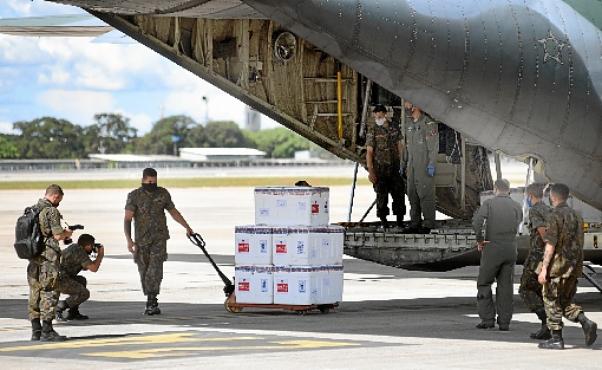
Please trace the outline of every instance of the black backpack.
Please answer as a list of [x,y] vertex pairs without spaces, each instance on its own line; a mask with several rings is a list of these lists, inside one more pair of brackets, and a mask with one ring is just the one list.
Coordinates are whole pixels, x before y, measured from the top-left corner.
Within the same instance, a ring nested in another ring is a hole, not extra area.
[[14,244],[15,249],[19,258],[24,259],[31,259],[41,254],[45,247],[44,238],[41,232],[39,221],[39,216],[41,209],[35,206],[25,208],[23,215],[18,218],[15,229],[16,240]]

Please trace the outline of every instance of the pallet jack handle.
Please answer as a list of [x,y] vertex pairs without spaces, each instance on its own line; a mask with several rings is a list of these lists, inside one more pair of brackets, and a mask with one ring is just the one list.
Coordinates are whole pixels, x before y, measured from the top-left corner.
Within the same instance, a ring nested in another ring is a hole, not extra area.
[[210,262],[218,274],[225,285],[223,290],[227,297],[234,292],[235,288],[231,280],[221,271],[219,267],[215,262],[206,249],[206,244],[204,240],[200,234],[194,233],[195,234],[188,235],[188,239],[195,245],[201,249],[204,254]]

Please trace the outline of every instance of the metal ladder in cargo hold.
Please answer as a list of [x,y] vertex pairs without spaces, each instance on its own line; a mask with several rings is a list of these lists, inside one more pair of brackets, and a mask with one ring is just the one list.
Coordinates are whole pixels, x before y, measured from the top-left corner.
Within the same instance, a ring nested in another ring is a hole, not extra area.
[[[341,84],[345,84],[352,80],[349,78],[344,78],[338,75],[335,77],[304,77],[304,82],[309,82],[315,84],[335,84],[338,86],[337,91],[337,95],[334,99],[312,100],[306,100],[305,104],[314,106],[309,120],[309,126],[313,129],[316,122],[319,118],[337,118],[339,115],[339,111],[331,112],[326,111],[324,112],[320,111],[320,105],[337,104],[347,101],[347,98],[342,95],[343,90]],[[341,112],[342,118],[352,116],[352,113],[348,112]],[[339,141],[341,138],[341,133],[339,129]]]

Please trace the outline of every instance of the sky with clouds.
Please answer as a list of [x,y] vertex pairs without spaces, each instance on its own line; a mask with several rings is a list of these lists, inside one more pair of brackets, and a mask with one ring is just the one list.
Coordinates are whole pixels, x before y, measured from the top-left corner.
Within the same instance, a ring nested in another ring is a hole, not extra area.
[[[185,114],[200,122],[205,122],[206,106],[201,97],[206,96],[209,102],[208,112],[210,120],[232,120],[244,126],[245,118],[245,105],[232,97],[149,49],[134,42],[126,44],[96,43],[93,38],[27,37],[0,35],[0,132],[13,133],[12,123],[21,120],[29,120],[44,116],[55,116],[83,126],[91,124],[95,113],[106,112],[120,113],[128,117],[141,134],[150,131],[152,124],[162,116]],[[0,5],[0,18],[13,18],[84,13],[80,8],[50,3],[40,0],[1,0]],[[273,127],[279,124],[263,116],[262,127]]]

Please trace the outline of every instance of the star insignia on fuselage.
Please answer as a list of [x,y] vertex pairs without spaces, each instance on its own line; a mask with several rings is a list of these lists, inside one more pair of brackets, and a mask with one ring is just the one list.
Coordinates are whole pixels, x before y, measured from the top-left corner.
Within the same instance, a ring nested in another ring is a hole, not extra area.
[[544,51],[544,55],[543,62],[546,63],[551,59],[562,65],[564,64],[562,60],[562,50],[565,48],[570,48],[571,46],[567,43],[560,40],[555,36],[551,30],[549,29],[547,37],[537,40],[543,47]]

